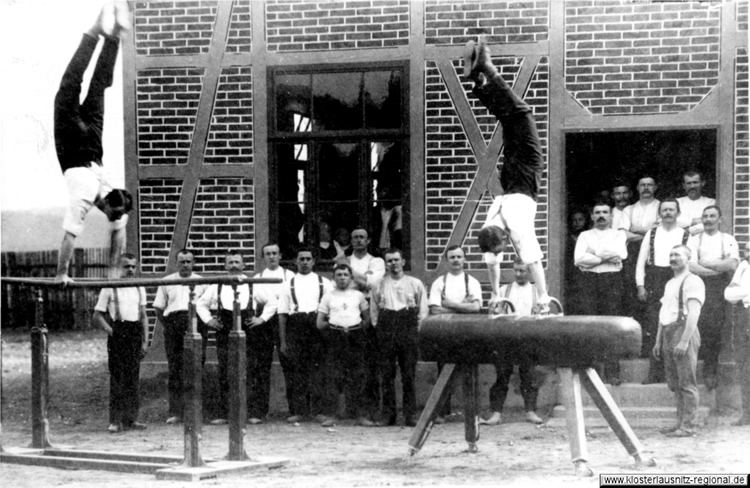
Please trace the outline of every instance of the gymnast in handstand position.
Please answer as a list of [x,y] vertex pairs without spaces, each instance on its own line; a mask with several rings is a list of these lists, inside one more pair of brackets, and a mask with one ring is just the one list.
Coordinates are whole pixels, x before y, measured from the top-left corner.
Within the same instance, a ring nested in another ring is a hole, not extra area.
[[[127,213],[132,209],[132,196],[125,190],[112,188],[104,179],[102,157],[102,137],[104,117],[104,91],[112,84],[119,43],[119,35],[130,28],[129,10],[124,1],[105,5],[95,23],[84,35],[63,76],[54,104],[54,132],[57,155],[69,192],[69,203],[63,222],[64,237],[61,244],[55,281],[65,283],[72,281],[68,274],[76,237],[82,232],[86,215],[95,206],[105,214],[110,222],[111,232],[110,263],[110,277],[116,277],[118,260],[125,247],[125,229],[127,222]],[[83,77],[101,36],[105,40],[94,71],[86,98],[81,105],[80,98]]]
[[543,255],[535,233],[534,221],[536,213],[536,200],[544,164],[541,146],[531,108],[511,90],[492,63],[489,49],[481,38],[478,43],[468,42],[464,57],[464,75],[474,82],[473,92],[487,109],[497,118],[502,126],[505,156],[500,179],[505,194],[496,197],[490,208],[485,222],[478,236],[478,243],[488,269],[492,293],[490,304],[490,312],[495,314],[499,299],[500,264],[507,237],[509,237],[519,257],[528,267],[537,290],[537,300],[536,313],[547,313],[549,309],[549,298],[542,261]]

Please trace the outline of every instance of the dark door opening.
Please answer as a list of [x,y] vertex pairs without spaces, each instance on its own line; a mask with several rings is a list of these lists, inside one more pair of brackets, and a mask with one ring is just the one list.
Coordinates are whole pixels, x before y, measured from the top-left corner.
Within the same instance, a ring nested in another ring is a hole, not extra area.
[[636,188],[638,180],[645,175],[653,176],[657,184],[656,199],[684,196],[681,175],[690,170],[701,172],[706,183],[702,194],[716,198],[717,132],[714,128],[701,130],[659,130],[615,132],[587,132],[566,134],[566,194],[567,212],[564,266],[564,296],[569,304],[571,278],[576,270],[573,264],[573,255],[575,240],[570,231],[571,221],[576,216],[580,221],[581,213],[588,216],[592,204],[601,197],[603,191],[611,191],[615,183],[620,181],[628,185],[632,192],[631,203],[637,202],[638,196]]

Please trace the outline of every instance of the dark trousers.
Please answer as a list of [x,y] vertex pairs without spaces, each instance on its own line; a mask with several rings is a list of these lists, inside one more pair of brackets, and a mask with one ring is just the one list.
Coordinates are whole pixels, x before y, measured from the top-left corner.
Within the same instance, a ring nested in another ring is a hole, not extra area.
[[745,308],[741,302],[733,306],[734,331],[736,331],[735,348],[735,359],[738,365],[738,380],[740,384],[742,404],[742,419],[750,422],[750,308]]
[[698,358],[703,359],[703,373],[704,379],[713,378],[715,379],[718,373],[718,367],[722,336],[725,322],[727,303],[724,299],[724,290],[732,279],[724,275],[702,277],[705,285],[705,301],[701,308],[698,324],[701,340],[701,345]]
[[119,42],[116,38],[105,37],[104,45],[97,62],[89,87],[85,101],[80,105],[81,86],[84,74],[97,45],[97,39],[84,35],[64,74],[54,102],[54,129],[56,150],[63,172],[68,168],[78,166],[94,161],[101,163],[102,153],[102,136],[104,116],[104,92],[112,83]]
[[[608,272],[604,273],[582,272],[581,276],[582,306],[584,315],[595,315],[614,316],[619,314],[622,301],[622,283],[621,272]],[[605,362],[603,366],[605,379],[619,380],[620,372],[619,359],[615,358]]]
[[500,74],[487,79],[484,85],[474,87],[473,92],[487,109],[499,120],[503,131],[504,151],[504,159],[500,179],[505,193],[519,193],[526,194],[535,199],[538,191],[540,174],[544,166],[544,159],[533,113],[531,107],[513,92],[512,88],[505,82]]
[[140,353],[142,345],[142,328],[140,322],[112,321],[113,334],[107,340],[108,366],[110,377],[109,422],[126,426],[130,425],[137,420],[139,407],[139,379]]
[[347,414],[357,417],[369,416],[369,410],[364,398],[366,383],[366,367],[367,335],[364,329],[359,329],[348,331],[328,328],[324,333],[327,352],[327,364],[331,378],[332,396],[332,404],[337,406],[338,397],[343,393],[345,400]]
[[[175,311],[164,317],[164,343],[168,366],[168,389],[169,417],[175,416],[182,417],[184,409],[183,390],[184,379],[182,374],[184,345],[184,339],[189,327],[187,311]],[[205,364],[208,331],[206,325],[198,319],[198,331],[202,337],[202,364]]]
[[388,420],[396,415],[396,404],[395,383],[397,364],[401,374],[403,401],[403,413],[405,418],[413,419],[416,412],[416,396],[415,385],[416,367],[419,353],[418,346],[418,317],[416,307],[397,311],[380,309],[377,327],[382,356],[383,372],[383,414]]
[[643,314],[639,321],[642,328],[643,339],[642,346],[642,357],[648,357],[650,360],[650,367],[648,377],[648,382],[665,382],[664,369],[662,361],[655,359],[652,353],[655,342],[658,329],[659,319],[659,313],[661,306],[661,299],[664,294],[664,290],[666,283],[675,275],[670,267],[661,267],[646,265],[644,285],[648,294],[646,303],[643,309]]
[[[226,418],[228,413],[229,377],[228,373],[229,351],[229,335],[233,328],[233,312],[226,310],[220,310],[217,317],[223,326],[221,330],[216,331],[215,336],[218,367],[219,391],[219,399],[218,408],[216,412],[219,418]],[[247,321],[253,317],[252,311],[247,309],[242,311],[241,328],[246,334],[246,352],[247,350],[247,338],[248,330]]]
[[368,407],[370,416],[375,417],[379,415],[381,409],[382,397],[382,393],[381,389],[382,383],[382,361],[377,329],[373,326],[365,330],[366,339],[365,354],[365,384],[364,399],[365,403]]
[[334,409],[330,404],[330,388],[327,384],[328,379],[325,374],[325,349],[321,333],[316,326],[317,313],[298,313],[288,315],[286,326],[286,338],[288,350],[289,369],[286,381],[290,402],[289,406],[290,414],[303,416],[321,414],[331,414]]
[[274,332],[277,328],[278,316],[274,315],[269,321],[261,325],[252,327],[247,330],[246,349],[247,353],[248,417],[262,419],[268,414],[270,398],[270,383],[274,344]]
[[621,310],[619,315],[636,318],[639,316],[642,305],[637,298],[637,288],[635,282],[635,270],[642,240],[638,241],[631,241],[627,243],[628,258],[622,261],[622,269],[620,274],[622,282],[622,297]]
[[285,395],[290,411],[292,402],[291,395],[291,391],[289,387],[288,379],[290,374],[290,362],[288,358],[280,353],[281,347],[280,335],[278,321],[278,315],[275,315],[273,323],[273,341],[277,352],[280,365],[283,373],[285,385]]
[[515,361],[505,356],[504,352],[498,351],[498,358],[495,362],[496,380],[490,389],[490,407],[493,412],[502,412],[509,388],[508,389],[509,382],[514,370],[514,364],[518,364],[520,380],[520,390],[524,403],[525,411],[534,411],[536,407],[538,392],[538,386],[536,381],[535,368],[535,364],[531,357],[527,355],[517,355]]

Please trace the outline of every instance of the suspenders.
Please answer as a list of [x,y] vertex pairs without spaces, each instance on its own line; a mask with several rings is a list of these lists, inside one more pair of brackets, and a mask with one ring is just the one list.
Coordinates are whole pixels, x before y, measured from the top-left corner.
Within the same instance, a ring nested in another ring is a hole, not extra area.
[[[721,236],[721,260],[726,259],[725,245],[725,241],[724,237],[725,235],[722,231]],[[702,232],[699,236],[699,240],[697,252],[698,252],[697,259],[699,262],[701,258],[701,250],[703,234]]]
[[[295,278],[293,277],[290,281],[291,293],[292,299],[295,307],[295,311],[297,311],[299,307],[295,287]],[[318,280],[319,290],[318,303],[319,303],[324,293],[322,277],[318,274]]]
[[[464,271],[465,298],[469,296],[469,278],[468,274]],[[450,273],[446,273],[444,277],[444,284],[443,289],[441,295],[441,300],[444,300],[446,298],[447,278]]]
[[[225,310],[221,302],[222,283],[218,283],[217,296],[217,308],[220,312]],[[252,289],[250,284],[247,284],[248,288],[250,292],[248,303],[248,309],[252,309]]]
[[[122,317],[120,311],[119,301],[118,294],[118,288],[113,288],[113,299],[115,312],[114,321],[122,321]],[[140,287],[136,287],[138,293],[139,299],[138,303],[139,311],[139,320],[140,318],[140,304],[142,300],[142,292]]]
[[[654,263],[654,252],[655,254],[654,244],[656,231],[659,228],[652,228],[649,232],[649,257],[647,263],[653,265]],[[683,229],[682,245],[686,245],[689,235],[689,233]]]

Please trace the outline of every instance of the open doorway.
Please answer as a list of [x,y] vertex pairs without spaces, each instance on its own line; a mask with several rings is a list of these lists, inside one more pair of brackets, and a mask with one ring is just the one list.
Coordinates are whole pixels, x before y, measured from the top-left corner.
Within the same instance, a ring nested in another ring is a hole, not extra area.
[[[565,301],[570,304],[569,295],[576,292],[571,288],[573,274],[577,271],[573,265],[573,255],[576,235],[571,233],[571,221],[589,215],[592,204],[602,197],[602,192],[610,191],[616,182],[623,182],[629,186],[632,192],[631,204],[638,200],[636,186],[638,179],[645,175],[653,176],[657,184],[656,199],[684,196],[681,175],[690,170],[701,172],[706,182],[703,194],[716,198],[717,129],[703,129],[698,130],[647,130],[612,132],[591,132],[567,133],[565,141],[566,155],[565,179],[567,212],[564,264]],[[585,224],[590,225],[587,218]]]

